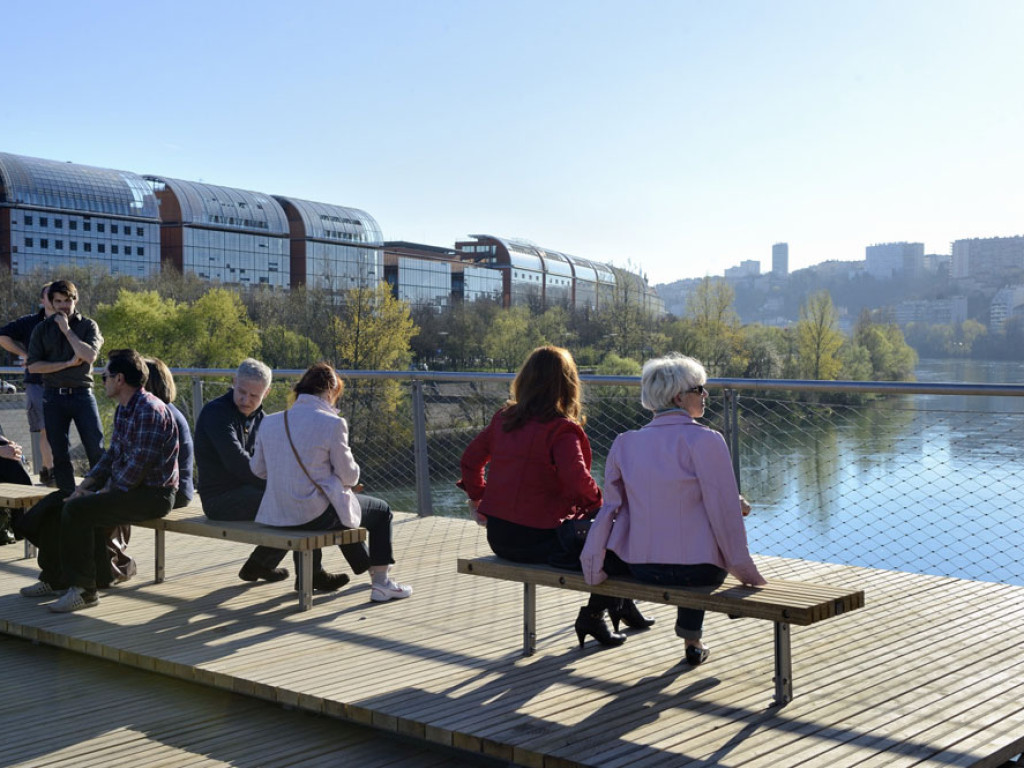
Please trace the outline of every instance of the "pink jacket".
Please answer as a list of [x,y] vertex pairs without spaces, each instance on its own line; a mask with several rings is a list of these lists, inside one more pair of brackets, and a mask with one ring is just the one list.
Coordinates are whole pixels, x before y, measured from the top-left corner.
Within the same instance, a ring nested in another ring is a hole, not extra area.
[[[605,466],[604,501],[599,517],[618,512],[628,516],[628,525],[614,524],[607,546],[628,563],[684,564],[712,563],[725,569],[745,583],[755,585],[766,584],[749,555],[737,487],[726,442],[719,433],[699,423],[683,412],[669,412],[657,415],[646,427],[618,435],[610,451]],[[590,547],[584,554],[584,573],[594,576],[600,571],[603,554]]]

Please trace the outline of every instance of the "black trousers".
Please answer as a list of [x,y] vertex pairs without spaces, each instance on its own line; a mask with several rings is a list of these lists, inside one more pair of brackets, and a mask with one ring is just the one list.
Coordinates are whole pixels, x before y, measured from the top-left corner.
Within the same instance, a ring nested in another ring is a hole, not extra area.
[[[229,521],[254,521],[263,497],[263,490],[252,485],[241,485],[234,489],[214,496],[200,496],[204,513],[210,520]],[[258,545],[250,555],[247,561],[255,566],[271,569],[278,567],[289,551]]]

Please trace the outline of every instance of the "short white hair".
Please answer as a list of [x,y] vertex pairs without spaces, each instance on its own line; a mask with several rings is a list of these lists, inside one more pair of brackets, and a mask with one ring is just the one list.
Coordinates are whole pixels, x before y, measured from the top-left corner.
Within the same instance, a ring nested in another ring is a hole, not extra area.
[[264,388],[269,388],[272,380],[272,373],[270,368],[264,363],[253,358],[247,358],[242,361],[237,370],[235,376],[236,380],[244,379],[262,384]]
[[643,366],[641,381],[641,402],[644,408],[655,412],[674,407],[673,400],[680,394],[706,383],[707,375],[703,365],[695,359],[676,353],[671,353],[665,357],[649,359]]

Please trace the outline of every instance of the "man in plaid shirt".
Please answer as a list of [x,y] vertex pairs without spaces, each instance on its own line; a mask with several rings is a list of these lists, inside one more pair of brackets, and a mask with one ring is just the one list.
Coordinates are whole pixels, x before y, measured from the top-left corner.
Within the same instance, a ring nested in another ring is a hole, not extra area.
[[135,350],[123,349],[110,352],[107,367],[102,376],[106,394],[117,402],[111,446],[74,491],[64,499],[59,491],[43,499],[19,521],[20,532],[39,548],[38,561],[41,571],[38,583],[20,590],[24,597],[62,596],[48,607],[54,612],[70,612],[97,605],[97,562],[109,567],[106,551],[106,530],[116,525],[165,516],[172,508],[178,483],[178,434],[172,415],[163,402],[144,389],[148,373],[146,364]]

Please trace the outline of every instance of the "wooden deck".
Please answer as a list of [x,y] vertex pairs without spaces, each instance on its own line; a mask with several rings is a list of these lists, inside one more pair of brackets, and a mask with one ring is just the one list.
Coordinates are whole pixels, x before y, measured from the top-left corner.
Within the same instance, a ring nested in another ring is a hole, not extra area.
[[[380,605],[368,603],[369,584],[359,578],[337,594],[316,596],[312,611],[298,612],[290,582],[252,585],[235,578],[248,549],[240,544],[169,535],[167,582],[153,585],[152,531],[135,530],[130,547],[140,566],[137,579],[102,594],[98,607],[73,615],[55,615],[16,592],[36,577],[35,562],[23,560],[21,546],[0,547],[0,631],[186,680],[529,766],[748,766],[768,768],[795,766],[998,766],[1024,749],[1024,588],[803,561],[757,558],[768,578],[805,579],[866,589],[867,607],[823,624],[791,629],[797,698],[784,708],[771,708],[772,624],[709,614],[704,633],[714,652],[708,664],[692,669],[680,664],[682,645],[672,632],[673,609],[645,605],[660,621],[651,631],[633,634],[621,649],[578,648],[571,628],[581,597],[559,589],[538,591],[538,654],[520,657],[521,586],[456,574],[456,558],[487,554],[482,529],[466,521],[400,515],[396,523],[397,576],[417,589],[410,600]],[[339,553],[326,553],[327,567],[342,568]],[[188,727],[191,712],[179,712],[182,727]]]

